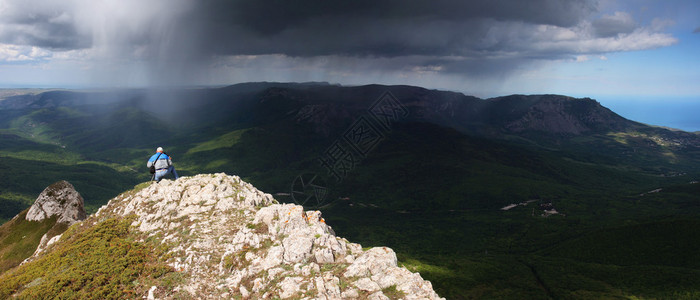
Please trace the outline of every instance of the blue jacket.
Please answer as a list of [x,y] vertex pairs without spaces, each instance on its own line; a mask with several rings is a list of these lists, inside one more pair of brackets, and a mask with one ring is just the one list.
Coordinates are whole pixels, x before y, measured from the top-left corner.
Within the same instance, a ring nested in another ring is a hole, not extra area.
[[[168,168],[172,163],[171,159],[167,154],[163,153],[157,153],[150,157],[150,158],[147,163],[147,167],[150,168],[154,163],[155,161],[155,167],[157,170],[162,169]],[[158,160],[156,163],[156,158],[158,158]]]

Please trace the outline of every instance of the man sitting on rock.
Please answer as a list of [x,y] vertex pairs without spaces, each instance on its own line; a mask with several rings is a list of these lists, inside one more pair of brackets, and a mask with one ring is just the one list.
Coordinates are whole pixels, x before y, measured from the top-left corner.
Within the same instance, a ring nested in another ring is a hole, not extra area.
[[169,174],[173,175],[175,179],[179,178],[179,177],[172,163],[171,157],[164,153],[162,146],[157,148],[157,153],[150,157],[147,163],[147,167],[151,168],[153,165],[155,169],[154,180],[158,182],[164,177]]

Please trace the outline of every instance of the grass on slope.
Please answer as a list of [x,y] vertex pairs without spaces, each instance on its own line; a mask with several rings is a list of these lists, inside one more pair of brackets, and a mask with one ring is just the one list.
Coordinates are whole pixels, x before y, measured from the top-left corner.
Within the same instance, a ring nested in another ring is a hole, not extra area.
[[198,152],[209,151],[221,148],[228,148],[232,147],[237,144],[240,139],[242,134],[247,130],[243,129],[229,132],[211,140],[200,143],[195,146],[191,148],[187,151],[186,155],[190,155]]
[[34,253],[43,235],[49,231],[56,223],[57,216],[38,222],[24,220],[29,209],[25,209],[12,220],[0,226],[0,274],[11,268],[16,266]]
[[130,234],[131,219],[110,219],[91,226],[77,224],[64,233],[59,244],[48,254],[34,261],[0,275],[0,298],[16,297],[20,299],[99,299],[140,298],[144,296],[151,285],[157,280],[173,289],[178,275],[172,268],[159,261],[159,253],[153,245],[135,242]]

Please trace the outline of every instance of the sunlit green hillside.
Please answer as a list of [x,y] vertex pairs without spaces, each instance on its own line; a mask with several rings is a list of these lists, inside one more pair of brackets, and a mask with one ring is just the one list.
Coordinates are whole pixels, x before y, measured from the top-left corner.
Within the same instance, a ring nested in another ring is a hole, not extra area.
[[[28,207],[45,186],[59,180],[69,180],[84,197],[89,214],[118,194],[150,178],[144,163],[158,145],[164,147],[181,175],[222,172],[238,175],[281,201],[291,202],[297,178],[316,175],[316,184],[324,188],[316,202],[338,235],[368,246],[385,245],[395,248],[405,266],[421,272],[448,299],[493,298],[694,298],[700,291],[698,258],[695,253],[700,212],[700,162],[700,138],[694,134],[665,130],[623,119],[592,100],[553,95],[515,95],[484,100],[455,93],[404,86],[378,86],[345,87],[317,84],[250,83],[215,89],[89,92],[49,92],[29,97],[0,100],[0,218],[5,222]],[[369,123],[376,136],[362,154],[347,145],[360,121]],[[387,90],[399,102],[386,124],[371,114]],[[346,159],[341,177],[320,163],[331,156]]]

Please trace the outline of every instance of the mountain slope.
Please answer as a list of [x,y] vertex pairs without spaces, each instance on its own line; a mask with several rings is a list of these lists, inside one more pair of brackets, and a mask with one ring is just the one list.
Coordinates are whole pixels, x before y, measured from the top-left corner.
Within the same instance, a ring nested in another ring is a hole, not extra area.
[[65,181],[61,181],[46,187],[30,208],[23,211],[8,222],[0,226],[0,273],[18,265],[24,260],[30,257],[38,249],[46,247],[52,238],[62,233],[72,224],[86,218],[83,206],[83,199],[71,184]]
[[[211,299],[228,298],[308,297],[318,299],[386,298],[439,299],[429,283],[418,275],[398,266],[396,256],[391,249],[383,247],[363,250],[361,246],[335,236],[318,211],[304,211],[302,206],[276,204],[273,198],[234,176],[215,174],[185,177],[175,181],[147,184],[138,189],[120,195],[85,221],[70,228],[61,238],[31,262],[7,272],[0,277],[0,292],[3,298],[9,296],[50,298],[62,295],[88,295],[90,288],[99,290],[93,297],[113,296],[173,298],[192,297]],[[94,260],[95,250],[81,248],[88,243],[108,255],[96,266],[76,262],[82,255]],[[93,278],[96,269],[101,271],[106,267],[116,269],[122,276],[112,272]],[[117,259],[114,254],[124,250],[124,259]],[[136,286],[126,287],[130,280],[136,280]],[[160,258],[153,257],[151,253],[157,253]]]
[[[655,285],[640,278],[656,274],[642,265],[628,265],[648,287],[630,284],[614,276],[626,248],[586,252],[589,243],[599,241],[601,250],[622,236],[667,240],[662,237],[690,236],[697,224],[684,221],[700,216],[695,182],[700,176],[700,135],[647,126],[622,118],[595,101],[556,95],[515,95],[486,99],[417,87],[372,85],[347,87],[324,84],[250,83],[220,88],[198,89],[126,90],[94,92],[54,92],[0,101],[0,176],[0,202],[0,215],[8,219],[28,206],[46,184],[68,178],[85,195],[87,211],[92,212],[119,192],[149,178],[143,165],[156,146],[164,146],[173,159],[180,175],[224,172],[238,175],[284,202],[294,202],[295,184],[306,176],[315,176],[321,209],[338,234],[367,245],[392,247],[405,264],[431,280],[441,295],[456,299],[469,298],[576,297],[579,290],[601,297],[673,297],[675,292],[694,292],[694,282],[675,280],[698,270],[655,258],[655,253],[687,258],[691,256],[672,250],[656,252],[653,244],[638,243],[647,255],[632,262],[652,262],[666,276]],[[347,142],[359,121],[369,121],[381,134],[369,152],[353,155],[350,167],[339,182],[319,160],[353,149]],[[577,280],[562,280],[556,264],[569,265]],[[634,234],[636,228],[644,228],[655,235]],[[677,221],[691,228],[665,226]],[[544,213],[553,207],[558,214]],[[603,272],[607,280],[595,279]]]

